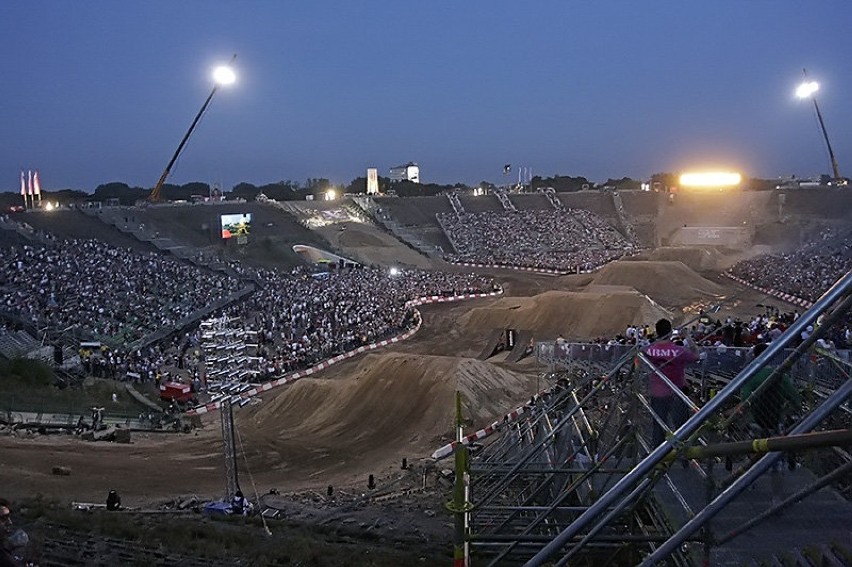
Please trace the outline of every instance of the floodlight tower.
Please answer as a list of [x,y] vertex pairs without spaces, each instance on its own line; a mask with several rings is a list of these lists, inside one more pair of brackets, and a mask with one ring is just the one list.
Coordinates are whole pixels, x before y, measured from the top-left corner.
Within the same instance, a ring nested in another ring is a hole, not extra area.
[[832,148],[829,139],[822,115],[818,106],[815,94],[819,88],[819,84],[814,81],[809,81],[806,69],[803,68],[804,82],[800,84],[796,91],[796,96],[802,99],[811,98],[815,109],[818,120],[828,151],[835,181],[838,182],[842,179],[836,159]]
[[232,84],[237,79],[232,67],[237,55],[234,54],[229,64],[217,67],[213,73],[214,85],[210,93],[185,134],[178,147],[149,196],[148,200],[154,202],[159,201],[160,197],[160,192],[173,165],[179,156],[185,145],[200,119],[206,110],[219,87]]

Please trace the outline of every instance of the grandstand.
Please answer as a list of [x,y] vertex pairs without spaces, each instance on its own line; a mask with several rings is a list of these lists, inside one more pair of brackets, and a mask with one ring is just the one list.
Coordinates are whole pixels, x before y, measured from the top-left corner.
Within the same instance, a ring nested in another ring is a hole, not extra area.
[[572,193],[558,193],[556,194],[560,202],[567,208],[587,210],[605,219],[614,223],[618,220],[618,215],[613,200],[612,193],[608,192],[590,191],[581,191]]
[[487,193],[487,194],[478,196],[466,195],[460,195],[459,198],[465,212],[470,213],[495,212],[503,212],[505,209],[495,194]]
[[540,193],[530,193],[528,194],[509,194],[509,198],[518,210],[544,210],[553,209],[553,206],[544,194]]

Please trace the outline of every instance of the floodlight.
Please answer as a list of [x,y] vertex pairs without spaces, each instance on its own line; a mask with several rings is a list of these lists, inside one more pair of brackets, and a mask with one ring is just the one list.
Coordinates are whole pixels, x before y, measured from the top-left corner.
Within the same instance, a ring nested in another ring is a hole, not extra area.
[[688,187],[729,187],[738,185],[742,182],[742,177],[740,173],[732,172],[697,172],[693,173],[685,173],[680,176],[679,182],[681,186]]
[[[160,191],[168,176],[174,163],[178,158],[186,143],[196,126],[208,107],[214,95],[220,86],[231,84],[236,80],[235,74],[230,65],[226,66],[223,65],[216,68],[213,73],[214,85],[209,95],[199,111],[196,115],[190,126],[154,188],[148,197],[148,201],[157,202],[160,198]],[[235,53],[230,62],[233,63],[236,58]]]
[[839,183],[843,180],[832,148],[829,139],[823,118],[816,100],[815,94],[819,88],[818,82],[808,80],[807,70],[803,69],[803,73],[805,80],[796,90],[796,94],[800,99],[809,98],[812,100],[819,123],[820,128],[828,150],[831,165],[835,180]]
[[236,79],[235,71],[229,66],[223,65],[214,69],[213,76],[214,81],[219,85],[229,85],[234,83]]
[[808,98],[813,96],[813,94],[819,90],[819,83],[812,81],[802,82],[797,88],[796,91],[796,96],[800,98]]

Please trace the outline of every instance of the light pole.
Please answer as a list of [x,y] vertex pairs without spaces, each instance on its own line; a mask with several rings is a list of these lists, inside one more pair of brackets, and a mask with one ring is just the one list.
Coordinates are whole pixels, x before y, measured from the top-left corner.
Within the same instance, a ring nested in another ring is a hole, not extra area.
[[231,66],[236,58],[236,54],[234,54],[229,64],[217,67],[213,73],[214,85],[212,90],[194,119],[177,148],[175,152],[148,198],[149,201],[156,202],[160,200],[160,192],[173,165],[179,156],[194,129],[209,105],[214,95],[220,86],[232,84],[236,80],[236,76]]
[[810,98],[813,102],[821,130],[823,136],[828,150],[835,182],[840,183],[842,179],[836,159],[832,148],[829,139],[822,115],[819,109],[815,95],[816,92],[819,88],[819,84],[814,81],[809,81],[806,69],[803,68],[804,82],[799,85],[796,90],[796,96],[802,99]]

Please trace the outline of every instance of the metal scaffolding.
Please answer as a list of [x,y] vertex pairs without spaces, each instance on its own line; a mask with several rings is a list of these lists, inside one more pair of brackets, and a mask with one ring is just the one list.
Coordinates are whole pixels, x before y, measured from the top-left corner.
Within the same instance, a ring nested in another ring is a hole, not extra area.
[[[671,422],[652,398],[648,385],[651,375],[674,386],[636,346],[548,343],[537,345],[537,356],[553,370],[544,376],[551,387],[529,400],[522,419],[502,424],[498,433],[471,448],[466,538],[473,563],[485,565],[598,565],[695,565],[735,551],[736,538],[746,531],[761,538],[761,526],[783,524],[783,529],[795,529],[796,516],[777,515],[791,505],[807,511],[808,502],[829,490],[842,496],[832,509],[820,511],[839,526],[850,525],[850,451],[852,374],[848,351],[825,351],[816,341],[852,321],[852,272],[848,273],[756,359],[745,349],[709,347],[702,350],[700,359],[687,373],[689,388],[671,397],[684,421]],[[772,409],[784,407],[781,383],[790,379],[799,395],[798,406],[782,423]],[[656,447],[651,441],[655,426],[662,429],[666,439]],[[800,337],[809,325],[815,331],[803,341]],[[755,554],[761,552],[761,544],[749,543]],[[740,519],[738,508],[750,509],[748,515]],[[780,425],[770,431],[767,426],[774,418]],[[713,522],[723,512],[724,522]]]

